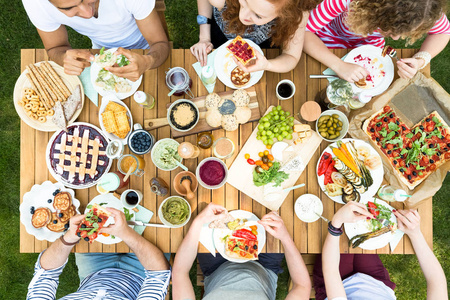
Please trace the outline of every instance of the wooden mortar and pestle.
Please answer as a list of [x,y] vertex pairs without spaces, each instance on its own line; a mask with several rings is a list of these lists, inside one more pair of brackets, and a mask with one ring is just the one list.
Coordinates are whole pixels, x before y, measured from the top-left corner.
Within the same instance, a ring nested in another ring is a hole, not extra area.
[[195,190],[196,192],[198,186],[198,182],[196,177],[192,172],[188,171],[182,171],[175,176],[173,180],[173,186],[177,193],[181,195],[186,197],[189,201],[195,198]]

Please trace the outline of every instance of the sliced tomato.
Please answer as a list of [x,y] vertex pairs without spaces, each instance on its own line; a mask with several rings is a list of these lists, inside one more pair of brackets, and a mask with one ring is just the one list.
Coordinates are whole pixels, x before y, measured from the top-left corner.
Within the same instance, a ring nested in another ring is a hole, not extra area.
[[374,203],[369,201],[368,203],[368,207],[369,211],[373,216],[377,217],[379,215],[379,211],[377,210],[375,209],[377,209],[377,205]]
[[252,233],[253,232],[247,229],[240,229],[233,232],[232,235],[239,238],[244,238],[250,240],[257,240],[257,239],[256,235]]
[[391,110],[390,106],[386,105],[383,109],[384,114],[385,113]]

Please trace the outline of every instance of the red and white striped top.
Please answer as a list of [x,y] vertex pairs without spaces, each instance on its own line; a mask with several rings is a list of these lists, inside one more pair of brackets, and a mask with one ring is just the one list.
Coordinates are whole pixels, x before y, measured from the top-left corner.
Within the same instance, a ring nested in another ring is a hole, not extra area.
[[[308,21],[306,29],[311,32],[315,33],[325,44],[329,48],[355,48],[360,46],[369,44],[378,47],[384,47],[385,43],[384,37],[380,33],[376,32],[370,34],[366,37],[359,36],[350,30],[345,22],[345,19],[348,13],[348,9],[349,5],[352,0],[323,0],[316,8],[311,11]],[[429,32],[429,34],[450,34],[450,23],[444,13],[442,16],[435,24]]]

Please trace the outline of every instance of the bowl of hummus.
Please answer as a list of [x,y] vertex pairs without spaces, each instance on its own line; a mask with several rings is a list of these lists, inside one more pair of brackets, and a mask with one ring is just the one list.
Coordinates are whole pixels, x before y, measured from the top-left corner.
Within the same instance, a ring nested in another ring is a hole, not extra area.
[[177,168],[178,166],[175,160],[181,163],[182,159],[178,153],[178,148],[179,144],[176,140],[169,138],[165,138],[156,142],[151,151],[151,158],[156,167],[164,171],[171,171]]

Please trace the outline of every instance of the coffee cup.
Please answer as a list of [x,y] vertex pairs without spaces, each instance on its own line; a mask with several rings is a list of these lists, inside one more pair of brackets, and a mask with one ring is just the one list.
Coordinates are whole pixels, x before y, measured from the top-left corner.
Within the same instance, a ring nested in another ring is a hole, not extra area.
[[284,79],[286,80],[282,80],[277,84],[276,91],[276,95],[279,100],[287,100],[293,97],[295,93],[296,89],[295,88],[295,84],[290,80]]
[[128,209],[134,209],[141,201],[143,197],[143,194],[139,191],[138,190],[128,189],[121,194],[121,198],[120,199],[122,203],[123,206]]

